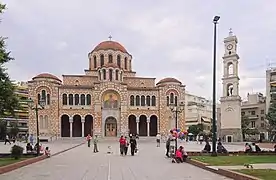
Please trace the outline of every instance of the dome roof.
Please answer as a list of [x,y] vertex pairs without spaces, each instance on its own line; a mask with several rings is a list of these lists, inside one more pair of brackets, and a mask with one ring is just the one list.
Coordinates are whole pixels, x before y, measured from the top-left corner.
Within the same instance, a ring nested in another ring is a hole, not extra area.
[[61,80],[57,77],[51,74],[47,73],[42,73],[32,78],[33,80],[37,78],[47,78],[56,80],[61,82]]
[[163,78],[165,79],[161,79],[157,84],[158,85],[159,84],[171,82],[178,83],[182,84],[180,81],[174,78]]
[[120,43],[113,41],[109,40],[111,41],[104,41],[99,44],[95,47],[93,51],[103,50],[107,50],[112,49],[110,50],[120,51],[124,53],[127,53],[127,51]]

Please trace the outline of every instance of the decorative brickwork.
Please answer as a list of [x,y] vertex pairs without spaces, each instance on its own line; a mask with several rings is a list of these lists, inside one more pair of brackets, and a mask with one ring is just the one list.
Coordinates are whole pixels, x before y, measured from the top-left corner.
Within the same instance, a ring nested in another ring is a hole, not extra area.
[[[157,132],[166,133],[172,128],[170,122],[173,116],[171,111],[167,104],[167,97],[171,92],[175,94],[178,102],[185,102],[185,86],[173,78],[167,78],[166,81],[160,81],[156,87],[155,78],[151,78],[135,77],[136,73],[132,69],[132,56],[127,52],[118,51],[110,49],[93,50],[89,55],[89,70],[85,70],[85,75],[63,75],[62,83],[59,79],[49,79],[50,75],[43,77],[36,78],[29,82],[29,96],[37,103],[39,93],[43,90],[50,94],[51,102],[44,109],[39,111],[39,115],[48,115],[49,119],[46,131],[40,131],[40,136],[69,136],[68,132],[70,131],[70,136],[79,135],[82,130],[82,136],[86,135],[84,131],[93,132],[95,134],[101,136],[119,135],[128,133],[132,128],[145,128],[148,130],[142,129],[148,135],[156,135]],[[31,134],[36,134],[36,118],[34,110],[29,112],[29,130]],[[178,124],[180,129],[185,129],[185,115],[184,111],[178,117]],[[116,126],[112,124],[107,124],[105,118],[110,116],[116,118]],[[90,114],[93,118],[91,128],[84,118]],[[111,92],[116,94],[116,98],[112,97],[106,100],[106,94]],[[131,114],[138,119],[133,119],[133,125],[129,124]],[[80,115],[82,120],[72,119],[76,115]],[[146,116],[146,120],[138,120],[142,115]],[[157,122],[151,119],[151,117],[157,117]],[[132,105],[131,103],[131,97],[135,97]],[[135,130],[139,133],[139,129]],[[109,46],[104,47],[109,49]]]

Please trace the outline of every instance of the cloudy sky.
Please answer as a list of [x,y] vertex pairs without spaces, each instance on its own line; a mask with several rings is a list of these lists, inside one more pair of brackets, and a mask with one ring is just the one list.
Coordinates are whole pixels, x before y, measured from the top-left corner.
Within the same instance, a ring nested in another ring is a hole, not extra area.
[[218,96],[221,96],[221,77],[223,48],[223,39],[228,36],[229,28],[232,28],[239,41],[240,69],[240,93],[243,98],[249,92],[265,92],[265,71],[270,63],[276,62],[276,19],[276,1],[272,0],[261,1],[253,0],[233,0],[229,1],[213,0],[176,0],[172,1],[164,0],[142,0],[138,1],[116,0],[80,0],[76,1],[68,0],[3,0],[7,5],[8,9],[1,18],[0,35],[8,37],[7,46],[16,60],[8,64],[9,72],[13,79],[19,81],[25,81],[42,72],[49,72],[59,77],[63,74],[83,74],[88,65],[87,54],[100,42],[108,39],[109,34],[113,36],[113,40],[121,43],[133,56],[133,68],[139,76],[156,77],[157,81],[165,77],[175,77],[182,81],[187,87],[187,91],[210,99],[212,92],[213,27],[212,20],[215,15],[220,15],[221,17],[218,27],[218,63],[217,67],[218,75]]

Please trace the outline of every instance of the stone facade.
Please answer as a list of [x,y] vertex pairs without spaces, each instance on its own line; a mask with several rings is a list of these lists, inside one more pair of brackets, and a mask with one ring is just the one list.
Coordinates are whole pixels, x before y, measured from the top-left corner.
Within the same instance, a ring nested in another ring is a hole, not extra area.
[[223,57],[223,76],[222,80],[223,86],[223,94],[220,100],[221,102],[220,108],[221,112],[221,118],[219,123],[221,128],[219,132],[220,132],[219,136],[227,142],[242,141],[241,128],[241,98],[239,95],[239,82],[238,69],[239,57],[237,53],[237,45],[238,41],[236,36],[232,35],[232,32],[230,32],[228,37],[224,39],[225,49],[225,53]]
[[[29,88],[29,97],[33,99],[38,106],[41,100],[46,101],[46,105],[43,109],[38,111],[40,132],[40,137],[50,137],[54,136],[61,137],[83,137],[88,134],[92,134],[104,137],[107,136],[118,136],[129,133],[138,134],[141,136],[154,136],[158,133],[166,133],[173,127],[170,122],[173,115],[169,107],[171,103],[179,105],[185,102],[185,86],[179,81],[173,78],[166,78],[156,83],[154,78],[137,77],[135,72],[132,69],[132,56],[128,53],[124,47],[117,42],[111,41],[104,41],[98,45],[88,54],[89,62],[89,66],[84,75],[64,75],[62,80],[51,74],[45,73],[35,76],[32,80],[28,82]],[[29,132],[36,135],[36,115],[34,111],[30,111],[29,116]],[[178,128],[185,129],[185,113],[184,111],[178,115]]]

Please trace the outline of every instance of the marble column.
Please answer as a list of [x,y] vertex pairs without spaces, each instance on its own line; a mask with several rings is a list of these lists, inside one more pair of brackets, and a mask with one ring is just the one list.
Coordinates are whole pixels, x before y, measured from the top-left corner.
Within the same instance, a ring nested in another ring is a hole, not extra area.
[[85,118],[83,116],[81,120],[82,126],[82,137],[86,136],[84,134],[84,130],[85,126],[84,128]]
[[139,120],[140,122],[139,117],[136,117],[136,126],[137,132],[136,132],[139,136]]
[[73,117],[69,117],[70,131],[70,137],[73,137]]
[[150,136],[150,117],[147,117],[147,136]]

